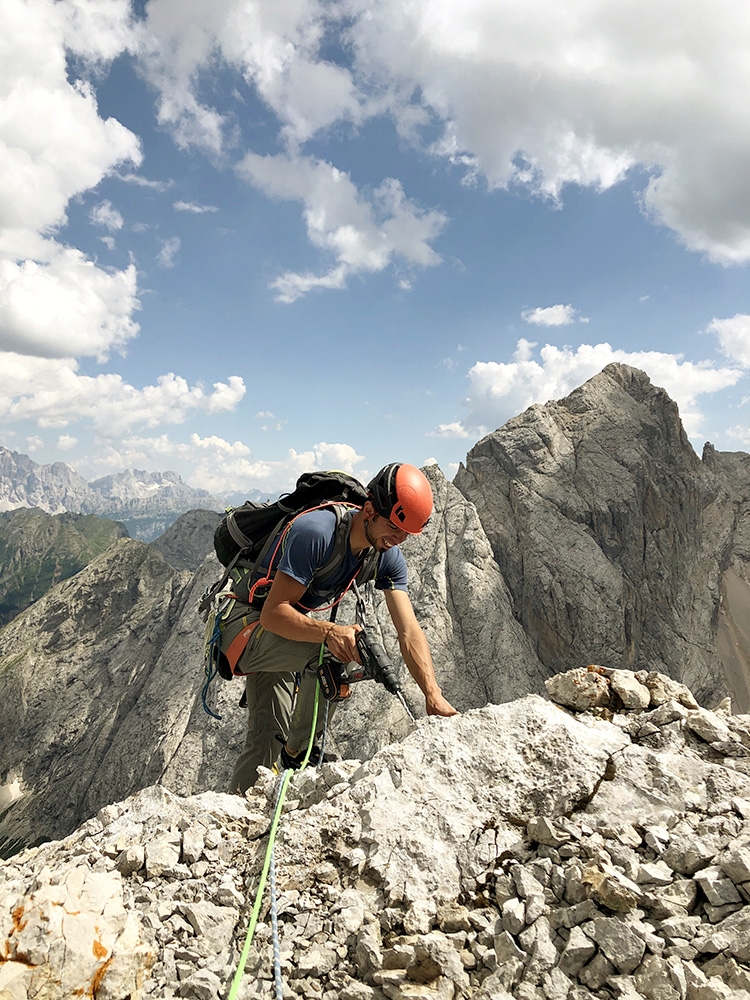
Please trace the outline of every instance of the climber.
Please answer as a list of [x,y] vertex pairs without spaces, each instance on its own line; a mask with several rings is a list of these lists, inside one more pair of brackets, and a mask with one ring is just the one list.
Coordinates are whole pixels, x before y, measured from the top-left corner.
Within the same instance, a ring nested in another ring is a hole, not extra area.
[[[244,629],[250,634],[239,665],[246,678],[248,721],[246,741],[231,778],[230,791],[241,794],[257,780],[257,766],[272,767],[280,753],[282,767],[298,767],[305,755],[312,726],[319,655],[322,643],[333,657],[342,662],[361,662],[356,642],[359,624],[340,624],[309,617],[308,612],[335,603],[356,576],[362,582],[361,569],[369,562],[376,589],[382,590],[406,666],[424,695],[427,715],[450,716],[457,714],[439,688],[426,636],[416,619],[407,590],[407,567],[399,546],[408,535],[421,533],[432,511],[433,498],[429,482],[421,471],[410,464],[391,463],[370,481],[365,505],[337,514],[328,507],[303,513],[292,521],[280,546],[273,546],[265,574],[266,592],[250,591],[251,604],[240,603],[225,627],[222,648]],[[343,538],[342,562],[330,578],[313,584],[314,571],[329,561],[339,538]],[[310,760],[314,765],[321,755],[314,749]],[[319,720],[316,738],[320,737],[323,723]]]

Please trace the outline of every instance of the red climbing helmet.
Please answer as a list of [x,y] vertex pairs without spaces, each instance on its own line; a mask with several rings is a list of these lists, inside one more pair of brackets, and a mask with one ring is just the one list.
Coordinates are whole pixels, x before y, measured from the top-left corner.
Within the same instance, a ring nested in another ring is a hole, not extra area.
[[378,513],[409,534],[418,534],[423,530],[432,512],[433,506],[433,498],[431,488],[427,479],[419,469],[410,464],[392,463],[381,469],[368,485],[368,491],[373,505]]

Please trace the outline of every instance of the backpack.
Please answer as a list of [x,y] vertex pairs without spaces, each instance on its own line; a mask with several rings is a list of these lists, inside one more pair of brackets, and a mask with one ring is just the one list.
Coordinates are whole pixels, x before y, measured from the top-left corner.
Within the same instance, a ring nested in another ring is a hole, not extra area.
[[[272,503],[259,504],[249,500],[239,508],[229,509],[214,532],[214,548],[218,559],[226,568],[223,577],[208,590],[199,605],[199,612],[207,624],[205,639],[205,673],[207,678],[203,691],[203,704],[208,713],[215,716],[206,703],[207,686],[216,673],[228,680],[234,675],[234,665],[230,666],[221,650],[221,625],[230,611],[230,604],[236,599],[259,606],[273,583],[273,552],[266,576],[259,570],[275,539],[299,514],[321,507],[330,507],[336,515],[336,535],[332,554],[327,563],[316,571],[310,586],[333,575],[344,560],[348,540],[352,509],[363,507],[368,495],[361,483],[342,471],[304,473],[300,476],[293,492]],[[361,584],[373,579],[377,571],[378,553],[371,549],[355,579]]]
[[214,536],[214,546],[218,559],[224,566],[232,567],[239,558],[259,564],[267,552],[267,547],[281,528],[297,514],[331,502],[345,502],[362,508],[368,495],[364,485],[342,471],[304,473],[299,477],[294,491],[271,504],[260,504],[248,501],[240,507],[228,510],[226,516],[217,527]]

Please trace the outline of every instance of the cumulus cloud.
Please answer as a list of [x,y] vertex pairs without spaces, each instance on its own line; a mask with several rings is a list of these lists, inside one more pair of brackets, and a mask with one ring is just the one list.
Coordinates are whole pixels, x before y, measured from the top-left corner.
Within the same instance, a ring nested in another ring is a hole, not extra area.
[[39,428],[63,428],[80,422],[105,438],[117,438],[140,426],[150,428],[166,425],[180,425],[195,413],[213,414],[233,411],[245,394],[245,384],[240,376],[231,376],[226,383],[216,382],[210,392],[200,385],[190,386],[183,377],[170,373],[159,377],[155,384],[137,388],[126,382],[121,376],[111,373],[89,376],[80,375],[75,360],[25,357],[15,353],[4,353],[0,358],[4,375],[0,388],[0,418],[4,423],[23,420],[33,421]]
[[428,0],[406,5],[392,0],[373,6],[363,0],[351,0],[357,16],[350,33],[357,51],[356,70],[370,88],[395,81],[404,104],[419,103],[444,133],[433,149],[499,188],[518,184],[554,200],[570,182],[606,190],[621,179],[636,164],[651,174],[642,202],[650,216],[674,230],[685,244],[723,262],[750,261],[750,103],[743,99],[750,83],[747,57],[748,25],[744,0],[725,0],[720,17],[710,0],[697,0],[676,17],[674,7],[635,0],[609,8],[594,0],[566,7],[552,0],[534,0],[511,6],[483,0],[457,5]]
[[[85,80],[69,78],[65,48],[94,63],[113,58],[129,43],[129,6],[125,0],[85,3],[81,0],[34,0],[6,0],[0,7],[0,349],[54,358],[74,353],[105,358],[111,349],[119,349],[139,331],[132,315],[138,307],[135,268],[112,272],[98,267],[76,248],[62,246],[48,236],[65,221],[68,201],[94,187],[121,163],[140,164],[141,154],[138,138],[114,118],[101,119],[93,89]],[[94,210],[94,221],[115,230],[123,223],[120,215],[105,201]]]
[[[140,51],[151,80],[160,94],[159,117],[173,127],[179,141],[220,151],[231,141],[232,124],[200,99],[200,74],[218,58],[243,73],[278,120],[280,138],[291,152],[336,123],[359,124],[372,115],[390,115],[400,133],[416,144],[424,134],[430,152],[457,165],[468,179],[481,177],[492,187],[520,187],[558,203],[567,184],[607,190],[637,166],[647,179],[640,203],[650,218],[671,228],[685,245],[723,263],[750,261],[750,120],[747,13],[745,0],[695,0],[687,8],[636,0],[609,6],[595,0],[564,6],[556,0],[527,0],[522,4],[499,4],[494,0],[470,0],[464,3],[350,0],[341,5],[312,0],[273,4],[249,4],[236,0],[215,4],[151,0],[142,30]],[[347,54],[335,63],[325,56],[324,41],[340,37]]]
[[139,327],[131,316],[139,307],[136,285],[136,268],[132,265],[122,271],[106,271],[93,265],[79,250],[64,247],[46,240],[38,249],[36,258],[18,262],[0,257],[0,350],[45,357],[93,356],[104,361],[111,350],[122,350],[127,342],[137,335]]
[[253,4],[232,0],[210,5],[197,0],[150,0],[145,21],[140,25],[139,50],[144,69],[159,94],[158,113],[160,121],[172,128],[179,144],[198,146],[218,154],[231,142],[231,122],[201,99],[200,74],[217,57],[243,75],[279,119],[284,139],[292,145],[305,142],[320,130],[340,120],[361,121],[363,100],[348,69],[320,56],[326,38],[329,10],[322,0],[295,0],[291,3]]
[[709,324],[706,330],[716,334],[721,349],[725,356],[746,368],[750,368],[750,314],[737,314],[730,318],[720,319],[714,318]]
[[[572,324],[576,321],[579,312],[570,305],[557,304],[549,307],[539,307],[522,312],[522,318],[529,324],[541,326],[560,326]],[[584,317],[579,322],[589,322]]]
[[[0,8],[0,226],[43,232],[64,222],[66,205],[72,197],[94,187],[121,162],[141,163],[139,139],[116,119],[101,119],[93,89],[86,81],[67,79],[65,42],[71,45],[75,36],[67,19],[73,16],[78,23],[93,23],[84,13],[85,3],[7,0]],[[89,52],[99,39],[101,55],[111,55],[124,40],[116,44],[117,30],[108,31],[105,5],[95,3],[101,14],[100,26],[79,39],[81,51]],[[110,23],[120,24],[125,4],[112,0]]]
[[56,445],[59,450],[64,451],[69,451],[73,449],[78,442],[77,438],[71,435],[63,434],[58,437]]
[[105,200],[92,208],[90,212],[90,218],[93,224],[101,226],[112,231],[116,231],[122,228],[124,220],[120,212],[114,207],[110,201]]
[[272,198],[302,201],[308,236],[311,242],[334,257],[336,265],[323,275],[290,273],[280,276],[273,284],[279,301],[292,302],[316,287],[342,288],[350,274],[382,271],[395,260],[422,267],[434,265],[442,259],[430,244],[440,233],[447,219],[439,212],[422,210],[406,197],[401,184],[392,178],[386,179],[367,199],[357,188],[349,176],[329,163],[311,158],[282,155],[268,156],[248,154],[238,168],[239,174]]
[[612,348],[608,343],[560,348],[546,344],[535,354],[536,344],[520,339],[511,362],[477,362],[468,373],[470,389],[467,401],[469,415],[464,423],[471,429],[496,428],[531,405],[563,397],[612,362],[624,363],[646,371],[654,384],[663,387],[678,404],[682,421],[689,436],[697,437],[703,418],[697,403],[698,397],[735,385],[744,373],[737,367],[715,367],[708,361],[696,363],[684,360],[681,355],[650,351],[629,352]]

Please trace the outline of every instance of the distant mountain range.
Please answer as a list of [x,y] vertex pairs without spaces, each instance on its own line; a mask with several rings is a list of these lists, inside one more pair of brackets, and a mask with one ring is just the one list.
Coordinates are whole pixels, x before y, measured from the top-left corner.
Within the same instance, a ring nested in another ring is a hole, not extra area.
[[44,465],[34,462],[30,457],[0,446],[0,512],[15,510],[19,508],[38,508],[50,514],[74,513],[93,514],[123,523],[132,537],[149,542],[161,535],[182,513],[196,509],[219,511],[248,499],[260,502],[276,498],[277,494],[269,494],[254,490],[246,495],[213,496],[204,490],[191,487],[175,472],[149,472],[138,470],[128,470],[87,483],[77,472],[62,462]]

